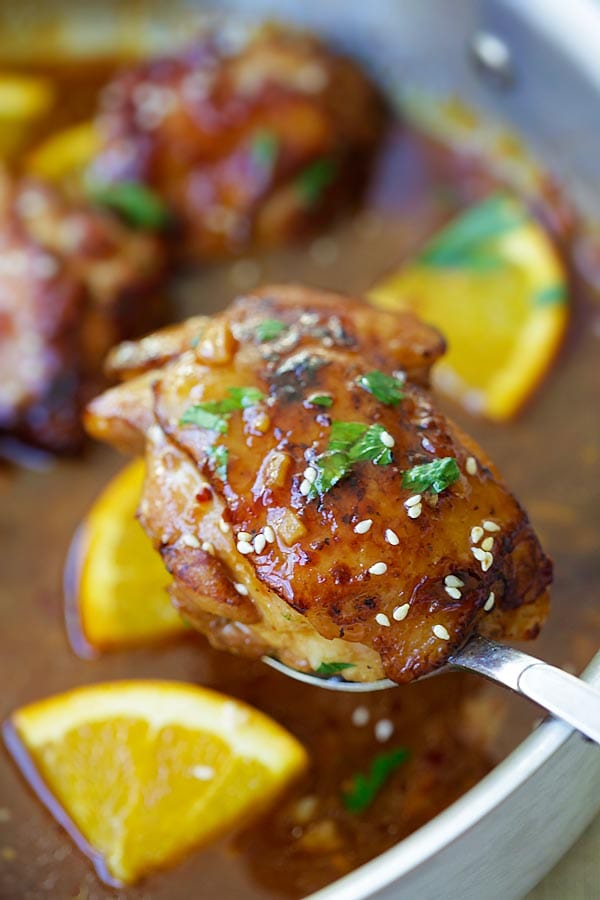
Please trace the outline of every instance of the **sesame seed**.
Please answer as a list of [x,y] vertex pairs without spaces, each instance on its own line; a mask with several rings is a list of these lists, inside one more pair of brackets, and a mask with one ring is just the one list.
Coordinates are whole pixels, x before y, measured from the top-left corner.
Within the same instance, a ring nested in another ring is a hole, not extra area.
[[357,706],[353,711],[351,717],[352,723],[356,726],[360,727],[365,726],[369,722],[370,718],[370,713],[367,707],[363,706]]
[[450,587],[459,588],[464,586],[464,582],[459,578],[452,574],[450,574],[445,577],[444,582],[446,586]]
[[227,534],[230,530],[230,525],[221,517],[219,521],[219,527],[220,531],[224,534]]
[[482,562],[487,553],[480,548],[476,547],[471,547],[472,554],[478,561]]
[[477,464],[477,460],[473,456],[469,456],[466,461],[465,467],[468,474],[474,476],[477,472],[478,468]]
[[242,541],[251,542],[252,538],[251,534],[245,531],[242,531],[238,532],[237,537],[238,541]]
[[247,587],[244,584],[240,583],[234,583],[234,588],[237,592],[239,594],[242,596],[248,596],[249,592]]
[[375,737],[378,742],[383,743],[389,740],[394,731],[394,723],[389,719],[381,719],[375,723],[374,731]]
[[375,575],[384,575],[387,571],[387,565],[383,562],[377,562],[371,566],[368,570],[369,573]]
[[311,487],[311,483],[305,478],[301,483],[299,488],[300,492],[303,496],[307,496],[310,491]]
[[450,636],[447,630],[442,624],[437,624],[432,627],[432,631],[435,637],[439,638],[441,640],[450,640]]
[[181,540],[184,545],[188,547],[195,548],[200,548],[200,543],[198,539],[192,534],[185,533],[181,536]]
[[485,531],[492,532],[497,532],[501,530],[500,526],[494,522],[489,520],[485,520],[482,524]]
[[395,441],[392,435],[387,432],[388,431],[383,431],[380,436],[381,442],[388,448],[393,448],[395,445]]
[[405,619],[410,609],[410,604],[406,603],[399,606],[395,607],[392,614],[395,621],[401,621]]
[[205,541],[202,544],[201,549],[205,552],[209,554],[214,556],[214,548],[211,542]]
[[254,549],[257,554],[261,554],[265,547],[267,542],[265,536],[262,534],[258,534],[254,539],[253,543]]
[[385,532],[385,539],[390,545],[397,546],[399,543],[399,538],[397,534],[391,529],[387,528]]
[[421,503],[422,499],[422,494],[415,494],[410,497],[406,500],[405,500],[403,505],[407,508],[410,508]]
[[391,624],[387,615],[383,613],[378,613],[375,617],[375,621],[380,625],[386,627],[390,627],[390,623]]
[[265,538],[268,543],[274,543],[275,539],[275,534],[273,528],[268,525],[264,527],[263,532]]
[[373,523],[373,519],[366,519],[357,523],[354,527],[354,532],[358,534],[363,534],[367,533],[370,529]]
[[450,587],[446,586],[445,589],[446,593],[452,598],[457,600],[462,597],[461,590],[455,587]]
[[494,544],[494,540],[492,536],[486,538],[482,541],[481,546],[484,551],[491,551]]
[[314,483],[317,477],[317,471],[311,467],[307,467],[303,474],[305,480],[309,481],[310,485]]
[[422,504],[417,504],[419,505],[411,506],[407,511],[407,515],[408,513],[409,518],[414,519],[418,518],[422,512]]
[[484,558],[481,562],[481,567],[483,572],[487,572],[493,563],[493,556],[490,552],[486,552]]
[[495,592],[491,591],[483,607],[484,611],[489,612],[493,608],[495,601]]
[[471,543],[475,544],[479,543],[484,533],[483,529],[479,526],[476,526],[471,529]]
[[245,555],[249,554],[253,552],[253,548],[252,544],[246,541],[239,541],[237,544],[237,549],[240,554]]

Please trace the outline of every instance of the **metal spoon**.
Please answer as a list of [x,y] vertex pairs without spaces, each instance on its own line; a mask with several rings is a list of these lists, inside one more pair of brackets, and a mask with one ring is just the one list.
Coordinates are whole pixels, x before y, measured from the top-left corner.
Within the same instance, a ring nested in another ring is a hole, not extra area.
[[[480,636],[475,635],[458,651],[448,658],[448,663],[433,674],[449,669],[474,672],[502,685],[533,701],[555,716],[563,720],[592,740],[600,745],[600,691],[578,678],[523,652]],[[293,669],[276,659],[264,656],[263,661],[274,669],[288,676],[316,687],[337,691],[356,692],[369,692],[398,687],[396,683],[387,679],[370,682],[349,682],[338,676],[326,677]]]

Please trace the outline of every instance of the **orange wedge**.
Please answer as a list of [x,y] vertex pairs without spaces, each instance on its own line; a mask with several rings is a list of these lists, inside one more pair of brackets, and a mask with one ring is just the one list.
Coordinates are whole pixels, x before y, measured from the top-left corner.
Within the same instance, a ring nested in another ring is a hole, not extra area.
[[494,195],[457,218],[435,238],[415,260],[374,287],[369,295],[373,303],[388,310],[411,309],[442,332],[448,341],[448,353],[435,365],[432,377],[436,387],[472,412],[499,421],[512,417],[523,405],[547,372],[564,337],[568,319],[566,276],[560,260],[547,234],[518,201],[505,195]]
[[99,876],[110,883],[130,884],[155,869],[168,866],[184,854],[243,823],[266,808],[307,763],[306,753],[297,740],[270,718],[243,703],[207,689],[177,682],[131,681],[86,686],[24,707],[13,713],[6,730],[7,743],[26,773],[36,772],[30,780],[44,802],[53,810],[79,843],[94,858]]
[[13,159],[28,139],[32,125],[49,112],[54,102],[54,90],[51,82],[45,78],[8,72],[0,74],[0,156],[4,159]]
[[145,465],[142,460],[136,460],[119,473],[107,486],[94,504],[84,523],[79,549],[82,559],[77,594],[77,604],[83,637],[93,649],[103,650],[136,645],[184,633],[186,626],[170,602],[166,591],[170,578],[158,554],[135,517],[144,478]]
[[30,174],[54,182],[58,182],[68,179],[76,182],[82,179],[85,170],[98,150],[100,139],[94,122],[86,121],[52,134],[30,152],[25,161],[25,170]]

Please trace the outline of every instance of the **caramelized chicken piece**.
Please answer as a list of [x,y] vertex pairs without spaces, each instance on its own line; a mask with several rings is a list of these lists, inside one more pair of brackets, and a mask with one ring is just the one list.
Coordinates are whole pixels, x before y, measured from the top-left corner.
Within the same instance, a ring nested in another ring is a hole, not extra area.
[[110,216],[81,205],[73,205],[49,187],[29,180],[16,184],[0,176],[0,432],[7,432],[58,453],[76,450],[84,437],[79,414],[84,401],[101,386],[98,377],[103,359],[111,345],[128,336],[136,335],[160,324],[162,303],[156,289],[165,267],[162,247],[155,238],[131,232]]
[[437,410],[425,386],[429,368],[445,349],[440,335],[410,315],[379,312],[361,301],[299,287],[272,286],[239,299],[224,313],[189,323],[118,351],[111,357],[114,370],[138,375],[94,400],[87,412],[90,433],[136,452],[146,451],[148,473],[138,516],[173,576],[172,600],[215,646],[250,655],[269,653],[300,669],[343,672],[347,679],[368,681],[385,676],[402,683],[435,669],[476,630],[489,635],[517,638],[535,637],[545,617],[551,568],[523,511],[481,449]]
[[252,244],[274,245],[322,224],[342,205],[359,197],[370,158],[378,142],[385,119],[383,99],[354,63],[330,50],[314,37],[273,28],[247,29],[243,35],[238,23],[234,33],[226,28],[206,36],[178,56],[149,60],[123,72],[105,89],[97,122],[105,140],[91,169],[91,177],[101,183],[141,181],[155,190],[168,203],[182,226],[186,252],[197,259],[238,253]]

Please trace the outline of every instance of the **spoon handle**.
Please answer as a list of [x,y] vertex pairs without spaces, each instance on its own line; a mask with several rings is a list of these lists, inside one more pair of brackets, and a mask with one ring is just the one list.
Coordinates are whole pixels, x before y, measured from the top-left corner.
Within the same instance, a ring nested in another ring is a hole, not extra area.
[[454,654],[448,662],[452,667],[474,672],[503,685],[533,701],[555,716],[565,721],[590,739],[600,744],[600,691],[580,679],[523,652],[480,636],[475,636],[458,652]]

